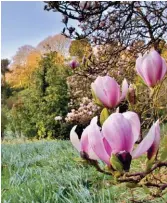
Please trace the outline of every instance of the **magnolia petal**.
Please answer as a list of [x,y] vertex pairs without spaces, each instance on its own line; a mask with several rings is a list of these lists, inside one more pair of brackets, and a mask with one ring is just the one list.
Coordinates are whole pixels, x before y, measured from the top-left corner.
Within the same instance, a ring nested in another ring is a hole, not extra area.
[[128,92],[128,84],[126,79],[124,79],[122,83],[122,94],[120,100],[121,101],[125,98]]
[[115,80],[115,79],[112,78],[108,76],[104,76],[106,77],[103,77],[103,83],[100,85],[103,85],[103,90],[104,90],[106,95],[107,95],[109,106],[109,107],[113,107],[117,106],[120,100],[120,88],[118,84]]
[[147,59],[149,56],[149,54],[145,53],[143,56],[141,55],[137,58],[136,63],[136,70],[138,74],[144,81],[149,87],[150,85],[150,81],[148,81],[148,78],[146,76],[144,71],[145,71],[143,68],[143,64],[146,59],[147,61]]
[[95,94],[98,99],[107,107],[108,107],[110,106],[109,101],[107,97],[107,96],[103,90],[101,86],[102,84],[101,77],[98,77],[95,82],[91,84],[91,87]]
[[159,81],[161,77],[162,71],[162,59],[160,55],[157,51],[153,50],[152,50],[149,55],[151,56],[153,63],[156,68],[154,69],[155,71],[156,80]]
[[144,80],[144,78],[143,74],[141,70],[143,58],[141,54],[140,55],[137,59],[136,62],[136,70],[139,76],[143,78]]
[[157,72],[156,68],[152,68],[156,65],[153,62],[152,57],[149,55],[143,59],[142,68],[142,72],[144,76],[146,84],[151,87],[152,87],[156,84],[157,80]]
[[81,151],[86,152],[88,155],[89,151],[89,147],[88,134],[88,130],[89,126],[87,126],[82,133],[80,142],[81,144]]
[[105,149],[108,155],[111,156],[112,151],[111,147],[105,137],[103,137],[103,141]]
[[160,78],[160,80],[162,80],[166,74],[167,72],[167,65],[164,58],[162,58],[162,72]]
[[89,130],[88,128],[89,140],[90,144],[93,150],[98,157],[108,165],[110,165],[110,160],[109,162],[110,157],[107,153],[105,149],[103,141],[103,137],[97,124],[97,117],[94,117],[91,122],[90,125]]
[[119,113],[120,109],[121,108],[117,107],[115,113]]
[[81,151],[86,152],[86,153],[89,157],[90,159],[97,160],[98,158],[97,156],[92,149],[89,142],[88,133],[89,131],[88,130],[90,126],[87,126],[84,130],[82,134],[80,144],[81,142]]
[[93,147],[90,147],[88,153],[90,159],[94,160],[98,160],[99,158],[95,153],[92,148]]
[[130,122],[132,128],[132,132],[134,137],[134,143],[138,140],[140,133],[140,121],[138,115],[134,112],[129,111],[124,113],[123,112],[123,116]]
[[81,148],[81,146],[80,141],[76,132],[75,131],[75,130],[77,126],[76,124],[71,130],[70,133],[70,140],[73,146],[80,152]]
[[111,108],[117,106],[120,100],[120,88],[117,82],[112,78],[108,76],[103,76],[105,77],[98,76],[94,83],[91,84],[91,86],[96,96],[106,107]]
[[127,119],[120,113],[112,113],[104,123],[102,127],[102,132],[104,136],[108,142],[112,150],[112,153],[116,153],[122,151],[132,152],[134,141],[134,137],[132,131],[131,124],[128,119]]
[[148,133],[142,141],[137,147],[131,154],[133,159],[137,158],[149,150],[153,143],[155,139],[156,133],[156,124],[153,124]]
[[152,156],[156,155],[157,152],[159,148],[160,140],[160,131],[159,120],[157,120],[157,122],[155,124],[155,138],[153,143],[151,147],[149,148],[147,156],[148,156],[148,159],[151,159],[152,157]]

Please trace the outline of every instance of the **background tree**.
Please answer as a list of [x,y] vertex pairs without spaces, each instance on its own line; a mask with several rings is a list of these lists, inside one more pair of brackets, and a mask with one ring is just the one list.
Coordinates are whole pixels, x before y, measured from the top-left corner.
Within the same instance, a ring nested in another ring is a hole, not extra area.
[[[167,2],[159,1],[161,2],[156,2],[148,1],[150,2],[140,1],[123,1],[125,2],[117,1],[103,1],[97,2],[79,1],[71,2],[65,1],[51,2],[46,2],[44,9],[48,11],[55,11],[59,12],[63,14],[63,22],[65,26],[63,30],[64,35],[76,39],[88,39],[92,46],[103,45],[103,49],[101,49],[99,55],[106,56],[104,60],[100,60],[95,64],[101,67],[111,67],[111,63],[115,65],[120,58],[120,54],[127,49],[131,49],[131,55],[136,59],[138,53],[143,53],[153,47],[160,52],[162,51],[163,47],[161,41],[167,39],[166,30],[167,32]],[[76,20],[79,26],[71,27],[68,19]],[[112,48],[111,50],[110,45]]]
[[[26,58],[24,55],[24,64],[22,64],[22,65],[18,63],[18,65],[13,68],[12,69],[6,76],[9,83],[10,84],[14,87],[16,88],[20,88],[27,87],[31,82],[31,77],[33,73],[37,67],[39,61],[41,57],[41,56],[40,52],[34,49],[33,51],[32,51],[28,54],[26,54]],[[12,68],[14,64],[11,64],[11,66]],[[20,61],[22,61],[21,59],[20,57]]]
[[46,53],[55,52],[56,50],[56,63],[64,63],[64,57],[68,57],[66,56],[70,54],[68,52],[71,40],[62,35],[58,35],[50,36],[39,43],[36,48],[30,45],[25,45],[19,48],[14,57],[10,65],[10,73],[6,73],[7,80],[12,87],[17,88],[24,88],[28,86],[31,82],[32,73],[34,72],[41,57],[43,55]]
[[[38,66],[32,76],[31,83],[28,87],[18,93],[18,97],[11,110],[9,116],[10,125],[10,129],[14,131],[15,134],[23,135],[29,137],[35,137],[39,138],[50,137],[56,137],[60,136],[63,122],[61,123],[56,122],[54,118],[57,116],[61,116],[63,117],[67,114],[68,110],[69,95],[67,93],[67,88],[66,79],[69,74],[69,69],[61,64],[56,63],[57,57],[59,58],[59,54],[52,52],[42,56]],[[63,132],[66,133],[61,136],[68,136],[66,131]],[[66,128],[66,126],[63,127]]]
[[6,101],[7,103],[7,98],[11,96],[12,94],[12,90],[10,86],[6,81],[6,73],[8,73],[10,71],[9,68],[10,61],[7,59],[1,59],[1,105],[2,109],[1,114],[1,139],[3,140],[5,133],[6,128],[8,123],[7,115],[4,106],[5,108]]
[[39,50],[42,54],[56,51],[57,52],[64,56],[67,56],[68,54],[68,52],[71,40],[68,38],[60,34],[52,36],[50,36],[45,39],[38,44],[36,48],[38,49],[36,50]]
[[2,90],[1,94],[2,98],[1,103],[4,104],[5,102],[5,98],[6,100],[7,95],[9,92],[9,86],[6,82],[6,73],[8,73],[10,71],[9,68],[10,61],[7,59],[1,59],[1,92]]
[[10,63],[9,59],[1,59],[1,74],[4,76],[6,72],[10,71],[9,70],[9,67],[8,67]]
[[13,58],[11,65],[11,67],[9,68],[14,69],[18,66],[18,67],[23,66],[25,65],[27,58],[27,57],[31,52],[35,50],[35,48],[33,46],[29,45],[25,45],[21,47],[20,47]]
[[[143,48],[152,44],[156,50],[159,44],[159,40],[167,37],[166,35],[167,25],[166,19],[167,15],[167,2],[146,2],[142,1],[124,2],[117,1],[117,2],[108,1],[94,2],[87,2],[89,1],[82,2],[78,1],[72,2],[65,1],[52,2],[48,1],[50,2],[46,2],[44,9],[48,11],[52,10],[60,12],[64,15],[65,28],[64,33],[72,37],[82,38],[88,36],[92,43],[99,44],[110,44],[115,41],[119,42],[123,47],[131,46],[137,40],[144,40],[145,44],[144,44]],[[65,19],[70,18],[76,20],[80,22],[81,34],[77,33],[77,28],[71,29],[68,25],[68,20]]]
[[92,49],[90,43],[89,44],[88,40],[84,39],[80,40],[74,40],[72,41],[70,46],[69,48],[69,52],[71,56],[75,56],[81,61],[83,60],[81,59],[85,56],[86,58],[92,51]]
[[[46,2],[44,9],[48,11],[56,11],[63,14],[63,22],[65,26],[63,30],[64,35],[74,39],[88,39],[92,46],[95,46],[96,52],[87,58],[83,64],[84,68],[78,68],[74,73],[81,78],[75,81],[75,87],[80,87],[81,79],[82,77],[82,84],[84,84],[84,80],[88,80],[87,85],[99,75],[105,75],[107,74],[117,79],[120,84],[123,79],[127,78],[129,83],[136,83],[136,90],[140,96],[139,106],[131,108],[140,115],[142,121],[147,119],[149,124],[153,120],[155,119],[149,107],[149,93],[142,81],[137,75],[135,69],[135,62],[138,56],[138,53],[144,53],[152,48],[153,48],[164,55],[165,47],[165,41],[167,37],[166,33],[167,29],[167,2],[146,2],[142,1],[124,2],[117,1],[117,2],[110,1],[90,2],[86,1],[82,2],[67,2],[60,1],[58,2]],[[158,117],[164,120],[160,114],[160,108],[164,108],[163,112],[165,112],[164,104],[161,99],[159,103],[163,103],[163,107],[159,105],[157,106],[159,113]],[[69,19],[76,20],[78,24],[74,27],[69,26]],[[160,89],[158,98],[162,99],[162,89]],[[85,91],[80,90],[80,95]],[[165,81],[161,87],[164,88]],[[143,96],[143,92],[145,92],[146,97]],[[74,85],[72,82],[70,84]],[[145,124],[142,125],[146,127]]]

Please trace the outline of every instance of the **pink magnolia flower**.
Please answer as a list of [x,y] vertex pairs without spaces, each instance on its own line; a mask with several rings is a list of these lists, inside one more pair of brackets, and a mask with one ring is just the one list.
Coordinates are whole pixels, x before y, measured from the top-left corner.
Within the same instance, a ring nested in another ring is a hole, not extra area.
[[120,87],[116,81],[112,78],[108,76],[103,76],[105,77],[98,76],[94,83],[91,84],[91,87],[94,92],[96,96],[103,104],[105,106],[109,108],[112,108],[117,106],[125,97],[128,91],[128,84],[125,78],[123,81],[122,86],[122,93],[121,95],[120,88]]
[[69,66],[73,69],[77,68],[79,65],[79,64],[76,60],[72,60],[71,62],[70,60]]
[[75,131],[77,126],[74,126],[71,131],[70,134],[70,140],[75,148],[80,152],[81,157],[86,158],[92,159],[93,160],[97,160],[98,158],[97,156],[92,149],[90,145],[88,134],[88,130],[90,126],[87,126],[84,130],[82,134],[81,138],[80,140],[76,132]]
[[153,124],[148,133],[139,145],[134,149],[135,142],[138,140],[140,133],[140,122],[137,114],[129,111],[122,114],[120,113],[114,113],[110,115],[104,123],[101,130],[97,124],[97,117],[94,117],[91,121],[90,125],[83,131],[80,142],[77,135],[75,132],[75,126],[72,130],[70,136],[71,141],[75,148],[77,148],[80,152],[84,151],[88,156],[91,160],[93,153],[97,157],[104,162],[109,166],[111,166],[110,159],[114,153],[122,163],[124,170],[129,170],[131,162],[131,160],[137,158],[143,154],[147,152],[148,159],[150,159],[157,153],[160,141],[160,132],[159,121]]
[[157,83],[163,79],[167,71],[167,66],[164,58],[162,58],[159,54],[159,53],[154,50],[151,50],[149,54],[145,54],[142,58],[141,54],[136,61],[136,69],[138,74],[144,81],[149,87],[154,87]]

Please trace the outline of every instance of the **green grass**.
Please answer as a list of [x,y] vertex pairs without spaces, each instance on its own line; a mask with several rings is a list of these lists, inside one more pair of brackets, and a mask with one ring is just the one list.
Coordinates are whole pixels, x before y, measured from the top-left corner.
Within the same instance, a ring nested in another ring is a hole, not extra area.
[[[41,141],[37,142],[18,144],[2,144],[2,202],[5,203],[9,202],[14,203],[64,203],[126,203],[131,202],[132,195],[132,191],[121,184],[116,186],[111,184],[111,177],[97,172],[93,167],[85,165],[78,161],[79,155],[75,149],[74,150],[69,141]],[[139,189],[133,189],[134,191],[135,200],[142,200],[142,202],[146,202],[163,203],[167,202],[167,195],[162,198],[155,199],[147,201],[151,199],[149,195],[144,193],[143,189],[137,188]],[[136,170],[141,164],[143,160],[137,160],[133,165],[133,170]]]

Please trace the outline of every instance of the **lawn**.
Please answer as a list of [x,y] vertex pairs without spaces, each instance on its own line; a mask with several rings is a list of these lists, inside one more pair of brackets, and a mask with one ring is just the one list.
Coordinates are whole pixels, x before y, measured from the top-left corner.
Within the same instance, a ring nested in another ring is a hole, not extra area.
[[[54,202],[63,203],[126,203],[131,202],[133,195],[135,200],[140,200],[142,202],[167,203],[167,196],[166,194],[161,198],[154,199],[141,188],[133,189],[126,188],[124,184],[116,185],[111,184],[111,177],[97,172],[93,167],[85,165],[80,161],[78,152],[70,145],[72,144],[68,141],[37,141],[39,142],[12,144],[2,144],[2,202],[5,203],[9,202],[14,203],[56,203]],[[143,163],[142,159],[133,162],[133,170],[135,170]]]

